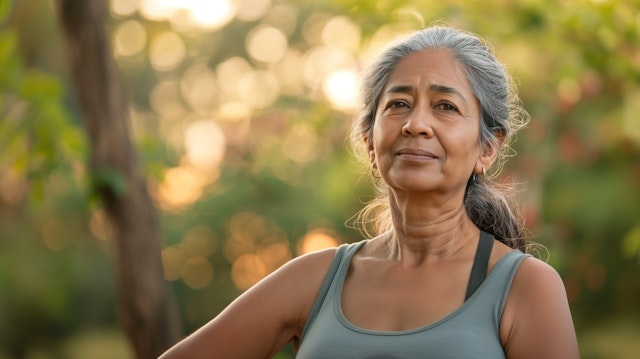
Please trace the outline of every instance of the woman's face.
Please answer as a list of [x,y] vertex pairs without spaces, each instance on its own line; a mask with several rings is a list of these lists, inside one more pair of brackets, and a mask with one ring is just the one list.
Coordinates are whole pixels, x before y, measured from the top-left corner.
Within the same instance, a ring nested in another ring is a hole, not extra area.
[[483,153],[479,138],[479,104],[472,92],[461,65],[447,49],[424,50],[411,54],[400,61],[392,72],[379,100],[373,131],[373,139],[366,139],[372,164],[378,169],[383,179],[392,189],[411,191],[443,191],[447,192],[459,190],[463,193],[467,182],[473,171],[481,173],[484,165],[487,169],[496,157],[487,158],[487,153]]

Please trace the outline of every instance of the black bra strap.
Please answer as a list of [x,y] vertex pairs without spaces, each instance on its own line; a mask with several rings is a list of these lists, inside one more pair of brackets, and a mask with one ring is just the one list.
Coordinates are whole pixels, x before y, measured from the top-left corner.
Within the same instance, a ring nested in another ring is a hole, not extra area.
[[483,282],[487,275],[488,265],[492,250],[494,240],[493,236],[483,231],[481,231],[477,249],[468,284],[465,299],[465,301],[470,298],[473,294]]

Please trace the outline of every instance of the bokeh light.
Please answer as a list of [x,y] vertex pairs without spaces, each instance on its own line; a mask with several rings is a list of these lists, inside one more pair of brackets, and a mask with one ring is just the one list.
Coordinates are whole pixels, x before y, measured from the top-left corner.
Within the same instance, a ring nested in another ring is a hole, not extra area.
[[277,225],[273,219],[250,212],[240,212],[233,217],[229,223],[228,230],[229,234],[224,247],[224,255],[232,264],[231,278],[237,288],[245,290],[291,259],[292,255],[289,249],[288,240],[285,231]]
[[[173,9],[171,4],[174,0],[139,0],[139,11],[141,15],[145,18],[149,20],[156,21],[161,21],[165,20],[170,17]],[[118,0],[121,1],[127,1],[125,0]]]
[[173,32],[167,31],[155,36],[151,42],[149,52],[149,59],[153,68],[158,71],[168,71],[174,69],[184,61],[186,54],[186,48],[184,43],[180,36]]
[[581,96],[581,90],[579,85],[575,79],[570,77],[566,77],[560,80],[558,85],[557,90],[558,97],[562,104],[569,107],[573,106],[580,100]]
[[196,114],[204,115],[208,115],[212,113],[218,103],[218,92],[215,74],[209,67],[202,63],[198,63],[188,68],[182,75],[180,83],[180,88],[182,96],[191,107]]
[[222,92],[226,97],[226,99],[237,100],[241,100],[243,96],[242,92],[238,89],[238,84],[243,77],[252,71],[251,65],[244,59],[239,57],[231,57],[217,65],[215,73],[216,73],[217,81]]
[[271,0],[234,0],[237,8],[236,19],[247,22],[255,21],[259,19],[265,15],[271,7]]
[[238,84],[238,90],[241,95],[242,93],[241,99],[251,107],[255,109],[264,109],[275,103],[280,96],[280,84],[278,79],[271,71],[265,70],[257,70],[245,74],[240,80]]
[[190,166],[182,165],[183,166],[173,167],[165,170],[163,179],[158,185],[154,182],[150,182],[150,189],[161,208],[168,211],[178,211],[183,210],[198,200],[201,196],[203,192],[203,188],[211,182],[211,178],[198,170]]
[[199,256],[195,256],[186,260],[183,266],[181,276],[182,274],[182,279],[187,286],[194,289],[200,289],[204,288],[210,284],[213,278],[213,268],[210,262],[205,257]]
[[331,46],[338,47],[355,54],[359,48],[361,39],[361,30],[357,25],[345,16],[337,16],[328,20],[321,31],[321,38],[324,44]]
[[226,145],[226,139],[219,125],[214,120],[200,120],[192,123],[188,126],[185,132],[185,143],[186,155],[188,162],[204,172],[213,170],[217,171],[224,157]]
[[330,103],[332,107],[342,110],[351,111],[355,109],[357,103],[358,83],[358,73],[354,70],[338,70],[329,74],[325,79],[323,86],[323,91]]
[[338,246],[339,242],[331,232],[327,230],[316,229],[307,233],[300,241],[298,245],[298,254],[300,255],[324,249]]
[[234,123],[247,122],[250,120],[252,111],[250,107],[246,103],[239,101],[228,101],[219,106],[215,116],[220,122]]
[[149,95],[149,100],[152,110],[158,114],[163,115],[169,112],[176,107],[181,107],[180,100],[180,85],[178,81],[174,80],[166,80],[160,82],[155,86],[154,86]]
[[210,30],[217,29],[225,25],[234,17],[236,9],[235,8],[234,3],[228,0],[205,1],[199,0],[175,0],[174,3],[177,9],[182,9],[188,11],[196,24],[203,28]]
[[114,31],[114,41],[113,46],[116,56],[121,57],[127,57],[135,55],[144,50],[147,42],[147,34],[143,25],[138,20],[129,20],[118,25]]
[[138,9],[140,4],[140,0],[111,0],[109,3],[112,14],[119,16],[126,16],[131,15]]
[[248,253],[241,256],[232,263],[231,278],[236,287],[241,290],[246,290],[263,278],[268,274],[264,263],[257,254]]
[[150,20],[157,21],[169,20],[180,29],[187,29],[194,26],[207,30],[214,30],[224,26],[234,17],[236,10],[234,2],[227,0],[204,1],[202,0],[141,0],[140,7],[140,13],[146,18]]
[[276,28],[270,26],[262,25],[251,30],[246,37],[246,49],[248,54],[255,60],[260,62],[269,63],[277,61],[286,53],[288,45],[287,39],[283,32]]
[[347,51],[343,49],[324,46],[317,46],[306,52],[303,58],[303,63],[302,74],[304,82],[311,90],[321,90],[326,76],[335,71],[340,70],[358,69],[358,64],[354,57]]
[[188,230],[180,243],[164,248],[161,254],[165,279],[171,281],[182,279],[185,284],[191,288],[196,289],[201,289],[207,287],[212,281],[214,274],[213,266],[207,258],[213,253],[217,247],[217,240],[210,229],[202,225],[198,225]]
[[296,96],[303,92],[304,85],[302,79],[302,74],[303,54],[298,50],[289,48],[286,52],[280,59],[280,60],[272,64],[271,69],[280,81],[282,94],[287,95]]
[[292,35],[296,31],[299,13],[298,9],[294,5],[281,3],[273,6],[261,20],[261,23],[275,27],[282,31],[282,32],[288,36]]
[[292,126],[284,138],[282,145],[282,149],[285,155],[291,160],[302,163],[311,161],[320,153],[317,145],[318,139],[314,129],[308,123],[300,123]]

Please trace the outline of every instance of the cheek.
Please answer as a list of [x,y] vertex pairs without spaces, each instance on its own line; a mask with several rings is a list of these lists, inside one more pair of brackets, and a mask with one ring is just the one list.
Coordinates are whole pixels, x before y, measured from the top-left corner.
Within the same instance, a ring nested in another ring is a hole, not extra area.
[[439,141],[451,159],[456,158],[460,161],[469,164],[475,163],[475,161],[479,158],[482,151],[482,147],[480,143],[479,135],[478,131],[472,131],[461,129],[460,130],[454,131],[450,130],[447,136],[440,136]]

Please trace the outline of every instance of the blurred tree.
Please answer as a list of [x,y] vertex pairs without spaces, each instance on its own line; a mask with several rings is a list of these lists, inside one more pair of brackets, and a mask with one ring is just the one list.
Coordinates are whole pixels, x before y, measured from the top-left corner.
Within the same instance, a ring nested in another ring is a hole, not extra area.
[[60,22],[66,36],[69,60],[91,145],[89,169],[94,191],[104,204],[114,232],[115,257],[120,314],[124,329],[132,343],[137,358],[152,358],[158,356],[180,337],[180,327],[172,296],[167,294],[160,256],[160,233],[156,214],[147,192],[145,179],[140,172],[136,153],[130,142],[128,127],[128,103],[114,63],[104,22],[105,3],[100,0],[59,0],[58,7]]

